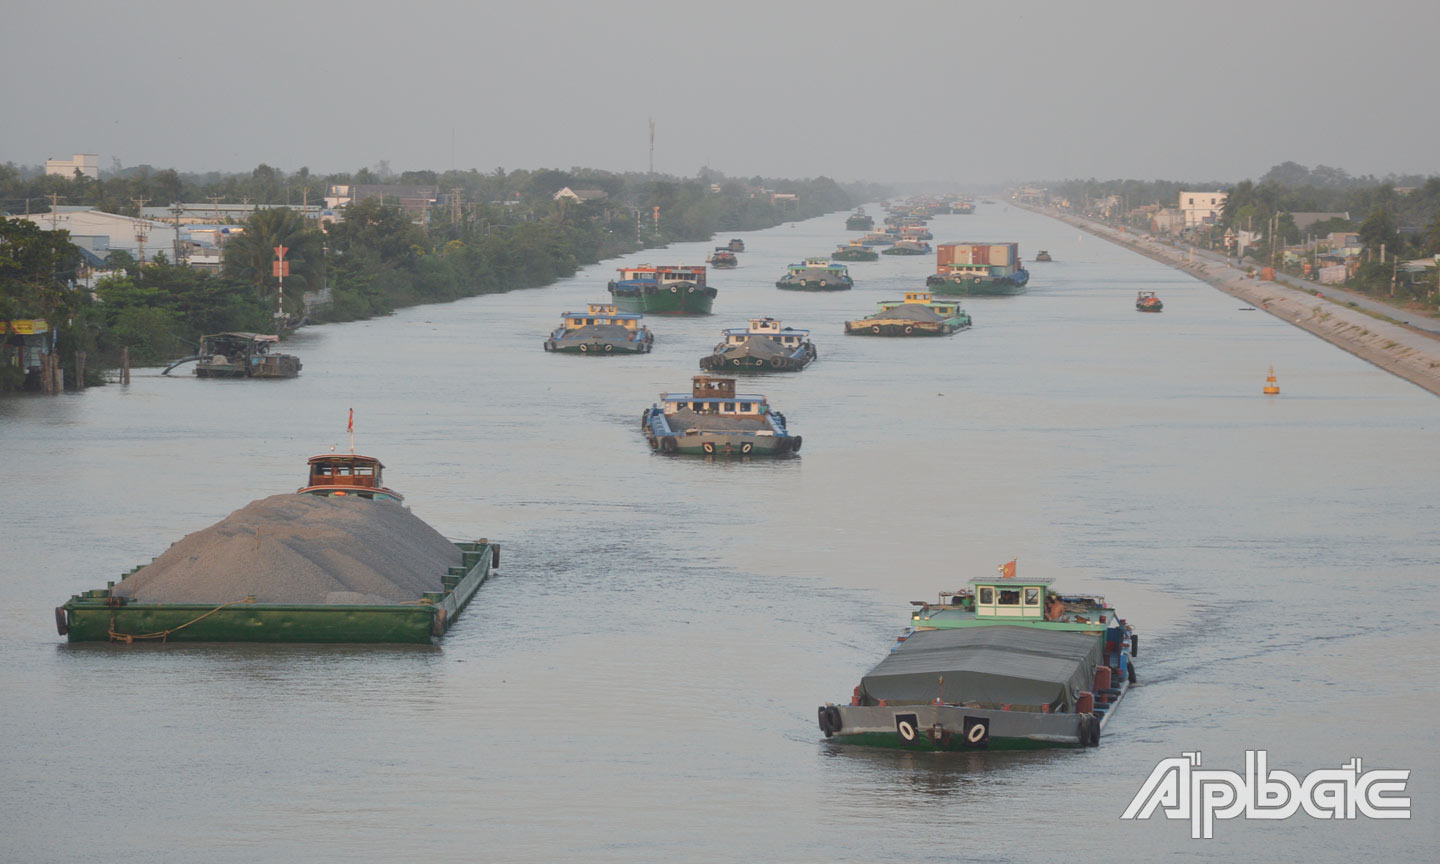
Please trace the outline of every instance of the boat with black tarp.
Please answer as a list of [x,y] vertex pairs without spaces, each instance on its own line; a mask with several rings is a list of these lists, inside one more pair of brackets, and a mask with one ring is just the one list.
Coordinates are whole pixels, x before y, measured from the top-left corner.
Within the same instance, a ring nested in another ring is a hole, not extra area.
[[849,275],[847,265],[832,262],[825,256],[807,258],[801,263],[788,265],[787,271],[776,283],[776,287],[785,290],[818,291],[830,291],[847,290],[853,287],[853,280]]
[[861,319],[845,322],[846,334],[885,336],[937,336],[948,335],[970,327],[972,323],[969,314],[962,309],[958,299],[936,300],[929,292],[906,292],[903,300],[879,301],[879,311]]
[[780,321],[767,317],[751,320],[746,328],[732,328],[722,331],[723,338],[710,355],[701,358],[699,362],[702,369],[719,372],[765,371],[799,371],[819,356],[809,337],[810,330],[782,327]]
[[938,603],[916,602],[910,625],[883,660],[862,677],[848,704],[827,703],[818,709],[818,724],[825,736],[843,743],[936,750],[1007,749],[1096,746],[1113,712],[1136,679],[1133,657],[1138,653],[1138,635],[1103,597],[1058,593],[1049,578],[1018,578],[1014,560],[1001,567],[998,577],[972,579],[965,590],[941,593]]
[[545,352],[574,353],[592,356],[645,353],[651,350],[654,341],[652,332],[643,324],[644,315],[640,313],[621,312],[615,304],[589,304],[586,312],[564,312],[562,326],[556,329],[543,343]]
[[668,454],[762,456],[777,456],[799,452],[803,438],[790,433],[783,414],[773,410],[763,395],[735,393],[735,379],[705,376],[693,376],[691,393],[660,393],[661,402],[643,411],[641,427],[652,449]]

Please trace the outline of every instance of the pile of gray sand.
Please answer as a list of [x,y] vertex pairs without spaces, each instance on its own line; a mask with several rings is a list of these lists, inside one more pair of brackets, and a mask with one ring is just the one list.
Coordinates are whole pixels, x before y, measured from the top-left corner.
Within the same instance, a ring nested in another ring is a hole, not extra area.
[[926,305],[914,303],[905,303],[866,317],[870,319],[880,320],[889,319],[901,319],[919,322],[938,322],[944,320],[939,314]]
[[626,341],[630,338],[632,331],[621,325],[588,325],[566,331],[561,338],[566,341],[587,341],[592,339]]
[[370,500],[353,496],[329,498],[290,493],[257,500],[207,528],[183,537],[152,563],[122,580],[111,592],[116,596],[157,603],[227,603],[253,595],[256,602],[291,604],[390,604],[418,601],[424,592],[442,591],[442,576],[463,561],[458,548],[398,502]]

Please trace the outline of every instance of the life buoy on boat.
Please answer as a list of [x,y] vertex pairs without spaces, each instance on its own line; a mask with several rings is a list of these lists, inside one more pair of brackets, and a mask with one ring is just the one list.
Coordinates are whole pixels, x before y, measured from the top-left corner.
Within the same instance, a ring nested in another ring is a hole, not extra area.
[[607,353],[613,352],[613,344],[606,344],[604,347],[604,351]]
[[872,325],[871,330],[872,334],[879,334],[881,331],[881,327],[878,325]]
[[579,351],[582,353],[588,353],[589,347],[587,344],[581,344],[579,347]]
[[912,325],[906,325],[904,328],[904,334],[908,335],[912,334],[914,329]]
[[822,278],[819,282],[819,286],[823,288],[828,286],[828,281]]
[[716,449],[714,442],[703,442],[702,447],[703,451],[707,454],[714,454]]
[[671,293],[678,293],[678,287],[676,286],[671,286],[670,291],[671,289]]
[[732,364],[737,367],[742,364],[742,360],[738,358],[732,359]]
[[741,445],[741,450],[742,454],[748,454],[752,451],[753,447],[753,443],[749,442],[746,442]]

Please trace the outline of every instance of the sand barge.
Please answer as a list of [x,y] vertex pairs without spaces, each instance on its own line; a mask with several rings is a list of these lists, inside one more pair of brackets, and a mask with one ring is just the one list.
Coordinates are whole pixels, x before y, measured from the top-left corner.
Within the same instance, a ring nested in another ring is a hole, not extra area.
[[57,629],[72,641],[122,641],[427,642],[445,632],[498,562],[498,547],[486,541],[452,543],[394,499],[362,497],[352,494],[280,494],[252,502],[211,526],[183,537],[150,564],[138,567],[107,587],[77,595],[56,610]]

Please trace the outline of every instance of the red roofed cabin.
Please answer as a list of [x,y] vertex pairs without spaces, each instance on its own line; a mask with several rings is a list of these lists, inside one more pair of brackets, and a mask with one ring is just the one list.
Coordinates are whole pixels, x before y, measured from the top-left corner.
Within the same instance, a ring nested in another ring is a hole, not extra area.
[[383,464],[376,458],[352,454],[325,454],[309,458],[309,476],[307,485],[299,489],[297,493],[319,495],[324,497],[353,495],[371,499],[403,501],[403,495],[382,485]]

